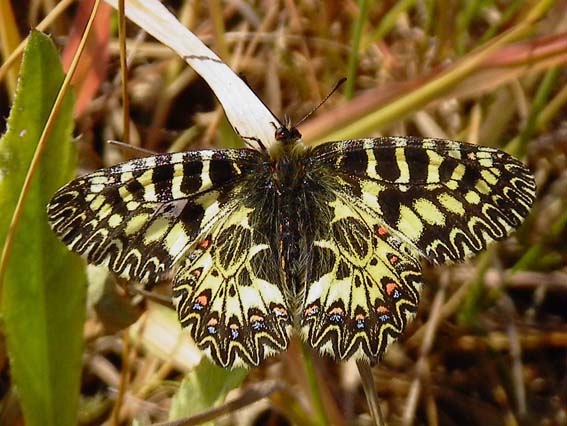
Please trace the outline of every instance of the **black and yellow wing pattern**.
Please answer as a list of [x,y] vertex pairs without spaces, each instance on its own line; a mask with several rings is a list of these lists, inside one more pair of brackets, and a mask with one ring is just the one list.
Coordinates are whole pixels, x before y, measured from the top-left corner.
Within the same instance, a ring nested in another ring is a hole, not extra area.
[[483,251],[490,242],[504,238],[523,222],[535,198],[535,183],[531,172],[519,161],[502,151],[492,148],[446,140],[409,137],[389,137],[354,140],[324,144],[313,151],[314,162],[328,165],[330,175],[335,175],[349,200],[360,208],[372,211],[390,230],[422,256],[435,263],[464,260],[469,255]]
[[257,365],[267,356],[283,351],[287,348],[292,319],[282,273],[270,238],[254,226],[257,212],[254,208],[248,207],[242,203],[208,234],[183,261],[173,281],[173,297],[182,326],[191,328],[194,340],[217,364],[225,367]]
[[340,359],[356,358],[376,362],[416,313],[422,284],[420,258],[425,258],[434,263],[458,261],[485,249],[490,242],[503,239],[522,222],[535,198],[534,178],[522,163],[505,153],[496,149],[444,140],[400,137],[387,137],[327,143],[314,148],[310,155],[309,168],[316,170],[335,199],[320,206],[332,222],[314,243],[313,251],[317,260],[307,267],[301,322],[303,335],[308,344],[320,351]]
[[311,257],[305,272],[306,282],[302,304],[301,330],[304,340],[312,347],[323,353],[342,360],[353,358],[374,362],[378,360],[391,342],[395,341],[416,313],[422,284],[421,265],[416,257],[401,240],[392,235],[376,216],[350,202],[341,191],[324,208],[328,208],[332,218],[329,226],[314,242]]
[[341,360],[353,358],[376,362],[416,314],[422,284],[420,257],[437,264],[456,261],[483,250],[491,241],[500,240],[521,224],[535,198],[535,179],[523,164],[500,150],[450,141],[404,137],[374,138],[328,143],[308,149],[299,140],[300,134],[284,128],[275,150],[209,150],[157,155],[128,162],[81,177],[57,191],[47,209],[52,228],[69,248],[85,257],[89,263],[104,265],[123,278],[150,286],[164,278],[173,277],[173,297],[181,324],[190,328],[194,341],[220,366],[257,365],[266,357],[286,349],[293,329],[297,330],[310,347]]
[[134,160],[112,167],[99,170],[70,182],[56,193],[48,206],[48,216],[52,228],[69,248],[85,257],[89,263],[106,266],[115,273],[128,280],[137,281],[150,287],[170,272],[178,260],[205,234],[217,223],[237,208],[238,183],[254,169],[258,154],[251,150],[205,150],[171,154],[163,154]]

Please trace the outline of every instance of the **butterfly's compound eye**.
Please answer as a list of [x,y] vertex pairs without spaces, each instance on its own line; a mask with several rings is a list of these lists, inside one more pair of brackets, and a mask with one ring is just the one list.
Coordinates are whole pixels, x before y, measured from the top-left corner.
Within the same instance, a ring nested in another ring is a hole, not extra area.
[[275,139],[278,141],[285,141],[289,136],[289,131],[285,126],[281,126],[277,128],[275,132]]
[[275,134],[275,139],[285,144],[289,144],[295,142],[300,139],[301,139],[301,135],[297,128],[293,127],[290,129],[285,126],[281,126],[276,129]]
[[300,139],[301,139],[302,136],[298,129],[295,127],[294,127],[289,130],[289,140],[294,142]]

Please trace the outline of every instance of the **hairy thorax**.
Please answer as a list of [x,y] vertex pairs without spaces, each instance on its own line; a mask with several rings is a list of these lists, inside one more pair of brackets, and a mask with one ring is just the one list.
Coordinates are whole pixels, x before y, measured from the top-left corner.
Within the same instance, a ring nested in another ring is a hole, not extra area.
[[312,252],[313,243],[317,237],[315,231],[320,226],[324,216],[322,209],[321,201],[325,199],[325,187],[322,175],[308,165],[308,149],[295,147],[284,152],[277,158],[270,161],[270,170],[268,179],[272,188],[273,199],[273,216],[279,218],[274,228],[274,237],[284,276],[284,281],[288,291],[297,295],[303,287],[305,282],[305,270]]

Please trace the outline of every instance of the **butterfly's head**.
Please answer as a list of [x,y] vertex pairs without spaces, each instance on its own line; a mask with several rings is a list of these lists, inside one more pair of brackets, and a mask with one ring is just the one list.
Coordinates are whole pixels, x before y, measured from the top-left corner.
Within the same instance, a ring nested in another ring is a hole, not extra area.
[[302,136],[297,127],[297,126],[305,121],[309,117],[346,81],[346,78],[339,80],[335,86],[326,97],[297,123],[294,126],[289,119],[286,119],[284,124],[280,124],[280,126],[276,126],[276,124],[272,122],[272,124],[275,128],[275,140],[281,144],[281,145],[285,149],[292,147],[296,148],[302,145],[296,143],[301,140]]
[[285,125],[280,125],[282,126],[277,127],[275,131],[275,139],[286,147],[294,145],[297,141],[301,139],[302,135],[296,127],[289,127]]

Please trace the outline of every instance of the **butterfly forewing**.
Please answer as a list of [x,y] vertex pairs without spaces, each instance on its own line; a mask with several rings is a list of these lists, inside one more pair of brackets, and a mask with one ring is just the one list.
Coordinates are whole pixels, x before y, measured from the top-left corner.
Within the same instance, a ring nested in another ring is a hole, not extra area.
[[314,149],[313,154],[314,161],[326,164],[333,175],[340,177],[345,192],[356,207],[372,212],[383,221],[390,232],[413,247],[416,251],[435,263],[460,260],[473,253],[477,253],[485,249],[489,242],[505,238],[527,215],[535,197],[535,183],[532,175],[522,163],[502,151],[491,148],[445,140],[398,137],[364,139],[324,144]]
[[85,257],[89,263],[104,265],[123,278],[140,282],[150,286],[161,279],[197,240],[213,226],[230,212],[227,194],[233,193],[242,177],[248,175],[259,160],[259,152],[252,150],[207,150],[170,154],[165,154],[134,160],[80,177],[62,188],[56,193],[48,206],[48,218],[53,229],[69,248]]

